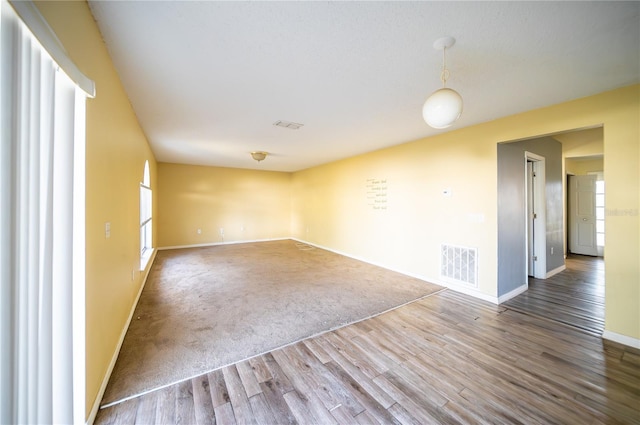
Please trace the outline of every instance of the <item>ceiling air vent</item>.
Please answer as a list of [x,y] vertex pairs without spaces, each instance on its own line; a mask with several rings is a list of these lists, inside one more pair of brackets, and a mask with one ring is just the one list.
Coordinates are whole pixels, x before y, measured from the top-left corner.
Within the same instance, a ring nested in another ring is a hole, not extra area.
[[291,122],[279,120],[275,122],[272,125],[295,130],[296,130],[302,127],[305,124],[302,124]]

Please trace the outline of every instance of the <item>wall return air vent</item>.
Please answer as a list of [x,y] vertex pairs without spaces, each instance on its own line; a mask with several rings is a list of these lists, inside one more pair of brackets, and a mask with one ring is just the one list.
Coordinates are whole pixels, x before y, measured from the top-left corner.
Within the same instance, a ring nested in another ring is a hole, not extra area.
[[297,123],[279,120],[273,123],[274,127],[275,126],[296,130],[302,127],[304,124]]
[[455,245],[441,244],[441,277],[445,280],[449,282],[470,286],[477,287],[477,249],[475,248],[456,246]]

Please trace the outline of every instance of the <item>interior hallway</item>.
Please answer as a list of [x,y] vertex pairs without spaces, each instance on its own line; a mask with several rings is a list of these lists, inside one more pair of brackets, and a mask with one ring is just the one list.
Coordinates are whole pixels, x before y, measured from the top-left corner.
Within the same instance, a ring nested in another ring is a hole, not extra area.
[[529,289],[520,295],[506,302],[503,306],[527,314],[549,319],[561,323],[572,326],[595,336],[601,336],[604,330],[605,294],[605,282],[604,273],[605,263],[603,258],[569,254],[566,260],[566,269],[552,277],[544,280],[529,277]]

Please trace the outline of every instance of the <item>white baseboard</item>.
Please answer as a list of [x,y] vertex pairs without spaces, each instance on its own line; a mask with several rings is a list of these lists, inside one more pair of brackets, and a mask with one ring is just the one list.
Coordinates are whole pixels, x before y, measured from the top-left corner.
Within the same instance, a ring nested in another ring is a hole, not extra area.
[[369,264],[424,281],[430,283],[442,286],[452,290],[458,292],[495,304],[498,304],[498,298],[483,293],[474,288],[468,287],[461,285],[436,279],[431,279],[424,276],[397,269],[356,256],[320,245],[316,244],[292,237],[291,239],[301,243],[316,247],[322,249]]
[[252,240],[242,240],[223,242],[217,242],[198,244],[185,245],[169,246],[157,247],[158,250],[183,249],[188,248],[207,247],[212,246],[227,245],[247,243],[262,242],[273,241],[286,240],[293,239],[288,237],[283,237],[279,238],[256,239]]
[[528,289],[528,284],[524,284],[519,287],[518,287],[511,291],[497,298],[497,304],[501,304],[519,295],[524,292]]
[[606,330],[602,333],[602,338],[616,342],[633,348],[640,349],[640,339],[638,339]]
[[565,270],[566,269],[566,265],[564,264],[546,273],[545,279],[547,279]]
[[489,302],[493,304],[499,304],[497,297],[486,294],[481,292],[475,288],[457,284],[449,282],[436,279],[432,282],[457,292],[479,299]]
[[398,270],[385,265],[370,261],[361,257],[355,256],[344,252],[320,245],[292,237],[291,239],[300,243],[306,244],[312,246],[343,256],[357,260],[369,264],[379,267],[411,277],[419,279],[431,283],[438,284],[438,283],[428,280],[423,276],[404,271]]
[[125,337],[139,300],[154,262],[158,249],[155,249],[147,265],[139,290],[132,306],[127,320],[123,328],[117,345],[106,373],[103,379],[102,384],[97,395],[87,420],[86,425],[90,425],[94,422],[111,375],[115,366],[117,359]]

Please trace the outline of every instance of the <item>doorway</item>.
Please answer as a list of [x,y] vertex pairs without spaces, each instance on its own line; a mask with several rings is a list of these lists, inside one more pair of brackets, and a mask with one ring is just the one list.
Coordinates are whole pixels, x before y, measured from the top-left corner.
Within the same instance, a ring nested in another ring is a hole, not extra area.
[[[571,255],[565,260],[569,245],[566,237],[569,230],[567,209],[568,203],[567,174],[584,175],[599,171],[603,177],[603,128],[599,127],[498,144],[498,294],[500,303],[520,297],[522,304],[536,305],[540,309],[535,313],[555,320],[560,315],[580,314],[581,321],[590,320],[597,322],[593,332],[600,332],[604,322],[604,260],[600,258]],[[584,277],[579,274],[584,269],[591,269],[591,273]],[[543,188],[537,198],[536,186]],[[599,200],[604,201],[604,196],[598,190]],[[604,219],[604,204],[599,213]],[[589,327],[582,323],[581,328]],[[599,228],[604,231],[602,223]],[[562,272],[570,267],[567,273]]]
[[545,173],[545,157],[526,151],[525,152],[526,205],[526,209],[527,248],[526,252],[527,260],[527,269],[525,278],[532,277],[540,279],[546,278],[546,203],[545,188],[546,184]]
[[[550,136],[498,144],[498,299],[502,302],[526,290],[530,274],[537,278],[543,279],[564,269],[563,247],[564,249],[563,214],[564,193],[559,189],[563,186],[562,153],[562,145]],[[528,167],[532,173],[528,177]]]
[[596,176],[592,175],[569,175],[569,182],[568,190],[569,202],[568,214],[569,226],[569,251],[575,254],[595,256],[598,254],[596,240],[596,207],[595,203],[596,193]]
[[603,256],[605,235],[604,216],[605,210],[604,197],[604,181],[602,171],[597,171],[581,175],[567,174],[567,246],[570,253],[593,256]]

